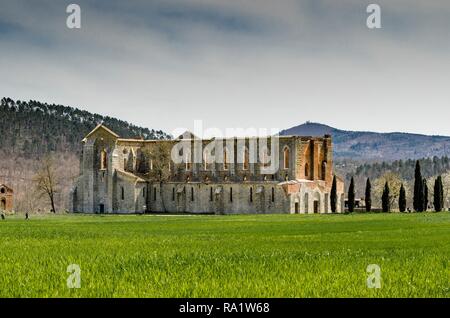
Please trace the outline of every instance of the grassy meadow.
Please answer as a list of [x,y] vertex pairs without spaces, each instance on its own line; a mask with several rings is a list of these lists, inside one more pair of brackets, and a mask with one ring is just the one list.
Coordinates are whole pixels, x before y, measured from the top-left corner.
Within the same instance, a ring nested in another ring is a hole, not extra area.
[[[442,213],[319,215],[172,216],[149,215],[141,216],[109,216],[87,215],[34,216],[25,221],[22,216],[13,216],[0,221],[0,297],[450,297],[450,212]],[[380,265],[382,282],[380,289],[369,289],[366,284],[368,264]],[[66,268],[71,264],[78,264],[81,269],[81,289],[68,289],[66,281],[69,275]]]

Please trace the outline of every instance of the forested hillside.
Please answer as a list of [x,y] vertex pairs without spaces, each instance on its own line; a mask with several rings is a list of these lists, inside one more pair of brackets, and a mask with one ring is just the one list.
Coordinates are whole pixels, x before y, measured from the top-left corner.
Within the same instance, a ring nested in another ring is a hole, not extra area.
[[81,149],[80,143],[83,137],[99,124],[103,123],[123,138],[136,137],[142,137],[146,139],[162,139],[170,137],[163,132],[135,126],[124,121],[66,106],[42,103],[37,101],[14,101],[8,98],[3,98],[0,103],[0,150],[4,155],[34,158],[52,151],[61,152],[79,153]]
[[[367,178],[370,178],[373,190],[373,205],[379,207],[381,201],[380,197],[386,181],[390,181],[391,191],[398,191],[401,183],[405,186],[409,205],[412,205],[412,198],[416,160],[410,159],[405,160],[387,161],[382,162],[360,163],[349,160],[337,160],[335,163],[335,171],[338,175],[345,176],[346,192],[353,176],[357,198],[363,198]],[[450,158],[446,156],[440,157],[435,156],[431,158],[425,158],[419,159],[422,176],[426,179],[428,184],[430,197],[434,185],[434,181],[437,176],[441,175],[443,179],[445,190],[445,198],[450,200]],[[446,204],[450,204],[450,201],[446,202]]]
[[[353,174],[356,178],[362,176],[366,178],[368,177],[373,180],[380,177],[388,172],[396,173],[402,179],[408,181],[414,179],[414,175],[416,160],[398,160],[391,162],[371,163],[366,163],[358,166],[354,173],[347,174],[347,179],[350,179]],[[439,157],[436,156],[432,158],[423,158],[419,160],[421,168],[422,175],[426,178],[443,174],[450,170],[450,160],[447,156]]]
[[36,210],[45,211],[49,210],[48,198],[40,195],[36,192],[36,184],[33,180],[37,171],[42,165],[41,160],[50,153],[55,163],[55,175],[57,176],[56,203],[58,212],[66,209],[70,200],[70,193],[74,180],[79,176],[79,162],[81,150],[81,139],[100,123],[104,124],[123,138],[140,137],[147,139],[160,139],[171,138],[166,133],[136,126],[121,120],[92,113],[71,107],[43,103],[36,101],[16,101],[4,97],[0,102],[0,183],[4,183],[13,188],[15,193],[14,204],[15,211],[31,211],[30,204]]

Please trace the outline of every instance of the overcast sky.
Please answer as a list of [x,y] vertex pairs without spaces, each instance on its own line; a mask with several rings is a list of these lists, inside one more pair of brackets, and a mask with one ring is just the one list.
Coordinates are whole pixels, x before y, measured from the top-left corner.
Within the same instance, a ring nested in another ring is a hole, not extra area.
[[[66,27],[66,6],[72,2],[53,0],[0,0],[0,95],[22,100],[32,99],[77,107],[93,112],[120,118],[138,125],[170,132],[179,127],[191,128],[195,120],[203,120],[206,127],[248,127],[285,129],[310,120],[349,130],[398,131],[450,135],[450,0],[397,0],[375,1],[347,0],[195,0],[73,1],[81,6],[82,29],[73,31]],[[366,5],[376,2],[382,9],[382,29],[371,30],[366,27]]]

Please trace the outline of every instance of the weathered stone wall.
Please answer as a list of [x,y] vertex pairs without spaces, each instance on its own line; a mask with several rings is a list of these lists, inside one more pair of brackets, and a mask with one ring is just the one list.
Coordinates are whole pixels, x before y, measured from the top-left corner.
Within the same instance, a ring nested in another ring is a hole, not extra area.
[[[257,138],[248,138],[221,140],[213,140],[214,148],[222,151],[214,151],[215,163],[171,163],[169,179],[161,184],[152,178],[152,157],[160,143],[167,143],[169,149],[180,140],[162,141],[147,141],[136,139],[121,139],[106,129],[99,128],[84,140],[82,164],[82,175],[77,182],[73,194],[73,210],[81,212],[125,213],[160,212],[214,213],[219,214],[248,213],[330,213],[330,193],[333,176],[332,167],[332,146],[330,137],[319,138],[305,137],[279,137],[279,146],[274,155],[279,165],[274,173],[265,172],[258,156],[263,152]],[[203,159],[203,150],[211,141],[183,140],[183,142],[201,147],[195,148],[185,156],[192,162],[196,156]],[[243,163],[244,152],[238,153],[238,144],[243,144],[248,150],[256,150],[254,157],[250,151],[248,166]],[[338,211],[340,211],[344,189],[343,182],[338,180]],[[227,157],[232,160],[226,164],[223,163],[223,149],[227,149]],[[269,139],[268,148],[269,155],[273,152],[272,145],[273,140]],[[146,163],[147,171],[142,171],[142,162]],[[289,160],[289,164],[285,163],[285,153]]]
[[[283,189],[275,183],[217,183],[205,184],[207,183],[182,183],[172,182],[162,185],[163,191],[164,202],[162,202],[160,192],[160,184],[150,186],[149,203],[150,212],[176,212],[230,214],[237,213],[288,213],[289,207],[289,198],[285,193]],[[272,200],[272,187],[274,192],[273,202]],[[156,198],[154,195],[156,188]]]

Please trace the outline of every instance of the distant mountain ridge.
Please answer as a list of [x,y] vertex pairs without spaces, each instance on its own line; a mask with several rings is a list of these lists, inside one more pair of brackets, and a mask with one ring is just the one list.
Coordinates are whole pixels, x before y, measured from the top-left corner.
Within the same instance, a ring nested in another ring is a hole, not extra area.
[[363,131],[349,131],[337,129],[320,123],[306,122],[306,123],[281,131],[279,135],[322,136],[326,134],[332,135],[333,139],[335,159],[352,159],[361,160],[378,161],[427,158],[435,156],[441,157],[450,155],[450,137],[442,136],[432,136],[410,133],[401,133],[397,132],[389,133],[382,133]]

